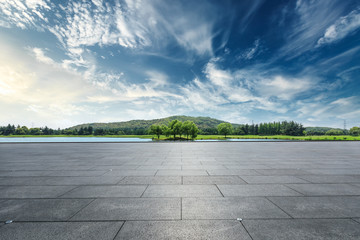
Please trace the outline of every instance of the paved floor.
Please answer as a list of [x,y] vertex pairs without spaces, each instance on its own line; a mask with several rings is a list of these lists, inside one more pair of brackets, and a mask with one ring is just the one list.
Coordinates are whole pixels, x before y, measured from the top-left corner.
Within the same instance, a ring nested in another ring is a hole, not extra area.
[[[0,239],[155,239],[267,239],[348,239],[360,239],[360,142],[226,142],[192,143],[116,143],[0,144]],[[3,224],[8,220],[14,220],[9,224]]]

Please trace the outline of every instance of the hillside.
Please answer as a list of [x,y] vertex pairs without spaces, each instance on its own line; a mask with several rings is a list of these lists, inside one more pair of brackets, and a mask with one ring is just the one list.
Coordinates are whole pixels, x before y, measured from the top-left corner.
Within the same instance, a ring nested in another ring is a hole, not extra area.
[[[90,123],[78,125],[72,127],[69,129],[78,129],[91,126],[94,129],[100,128],[107,129],[115,128],[118,129],[148,129],[151,125],[156,124],[168,124],[168,122],[176,119],[183,122],[188,120],[193,122],[197,125],[200,130],[206,131],[207,129],[211,129],[216,128],[218,124],[225,122],[225,121],[220,120],[208,117],[201,117],[179,116],[171,116],[171,117],[149,120],[134,120],[122,122],[100,123]],[[235,127],[239,127],[239,124],[231,124]]]

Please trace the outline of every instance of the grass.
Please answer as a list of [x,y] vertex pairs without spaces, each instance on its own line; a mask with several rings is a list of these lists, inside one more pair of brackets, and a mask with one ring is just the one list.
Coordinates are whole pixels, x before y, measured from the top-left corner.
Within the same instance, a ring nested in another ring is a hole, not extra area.
[[[351,136],[347,135],[335,136],[298,136],[276,135],[269,136],[249,135],[228,135],[226,138],[222,135],[198,135],[197,140],[216,140],[237,139],[283,139],[290,140],[313,141],[360,141],[360,136]],[[60,137],[97,137],[120,138],[136,138],[149,139],[153,138],[154,140],[158,140],[156,135],[100,135],[96,136],[92,135],[11,135],[9,136],[0,136],[1,137]],[[159,140],[171,140],[171,138],[161,135]],[[186,140],[183,135],[181,140]]]

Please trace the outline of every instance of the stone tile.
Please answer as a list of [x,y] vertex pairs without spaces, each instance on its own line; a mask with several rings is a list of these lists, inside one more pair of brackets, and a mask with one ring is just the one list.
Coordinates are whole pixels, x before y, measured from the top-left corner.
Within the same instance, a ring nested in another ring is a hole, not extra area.
[[292,176],[241,176],[241,178],[250,184],[272,184],[291,183],[308,183],[308,182],[302,179]]
[[288,220],[245,220],[243,223],[246,229],[247,229],[254,240],[278,240],[301,239],[315,239],[338,240],[340,239],[355,240],[359,239],[360,233],[360,225],[357,223],[349,219],[290,219]]
[[15,177],[7,178],[2,181],[0,181],[0,185],[5,185],[9,186],[16,185],[32,186],[43,185],[53,185],[57,186],[68,185],[98,185],[115,184],[125,177],[118,176],[120,177],[105,177],[99,176],[101,177]]
[[269,169],[271,168],[267,166],[262,164],[224,164],[224,166],[228,169]]
[[150,185],[146,190],[143,196],[146,197],[217,197],[221,197],[222,196],[216,186],[212,185]]
[[181,165],[143,165],[138,168],[138,170],[181,170]]
[[118,186],[81,186],[72,190],[64,195],[61,196],[61,198],[95,198],[118,197],[140,197],[145,190],[146,189],[146,185],[122,185]]
[[262,175],[254,170],[250,169],[229,169],[227,170],[208,170],[209,175],[238,175],[242,176],[253,175]]
[[312,174],[316,174],[333,175],[360,175],[360,169],[358,168],[345,168],[341,169],[309,169],[308,172],[310,172]]
[[182,181],[181,176],[154,176],[156,177],[150,176],[138,176],[140,177],[134,176],[125,177],[125,178],[118,183],[120,184],[165,184],[181,184]]
[[269,197],[269,199],[282,209],[295,218],[332,218],[355,217],[360,217],[360,197],[346,196],[339,197]]
[[93,170],[107,170],[105,171],[114,170],[135,170],[139,168],[141,166],[139,165],[122,165],[118,166],[114,165],[108,165],[104,166],[97,166],[90,169]]
[[0,187],[0,198],[54,198],[69,191],[75,187],[71,186],[11,186],[9,187]]
[[78,211],[92,201],[92,199],[28,199],[24,200],[9,200],[0,204],[0,220],[5,221],[9,219],[17,221],[65,221],[68,219]]
[[219,188],[225,197],[232,196],[300,196],[302,195],[293,190],[283,185],[275,184],[256,184],[258,185],[253,184],[249,185],[250,184],[246,184],[242,185],[218,185]]
[[45,176],[49,174],[49,172],[47,171],[3,171],[1,172],[0,173],[0,177],[22,177],[39,176]]
[[226,197],[224,198],[182,198],[182,212],[183,219],[231,219],[235,220],[238,218],[246,219],[247,218],[289,218],[289,216],[264,197]]
[[109,171],[102,176],[155,176],[156,170],[112,170],[114,171]]
[[204,170],[159,170],[156,174],[156,176],[195,176],[204,175],[208,176],[208,173]]
[[183,165],[182,168],[182,170],[206,170],[223,169],[228,169],[224,166],[220,165]]
[[175,220],[181,218],[181,200],[178,198],[112,198],[110,199],[97,199],[74,216],[71,220],[145,220]]
[[360,183],[360,175],[305,175],[303,176],[297,176],[299,177],[310,182],[315,183]]
[[53,177],[60,176],[69,177],[73,176],[77,177],[84,176],[101,176],[108,171],[104,171],[90,170],[92,171],[88,170],[90,171],[51,171],[45,176],[55,176]]
[[246,184],[246,182],[245,182],[237,176],[184,176],[183,179],[183,184],[195,185],[204,184],[210,185],[211,184]]
[[263,175],[271,175],[269,176],[276,175],[282,175],[280,176],[289,175],[302,175],[311,174],[305,170],[301,169],[257,169],[256,171]]
[[303,193],[305,195],[311,196],[332,195],[360,195],[360,187],[355,186],[348,184],[287,184],[290,188],[294,189],[299,192]]
[[31,240],[47,239],[56,240],[61,240],[65,239],[70,240],[96,240],[100,239],[105,240],[113,240],[121,226],[122,226],[123,222],[51,222],[40,222],[34,223],[14,223],[5,225],[0,228],[0,239],[8,240],[24,240],[22,239]]
[[251,240],[251,239],[241,224],[236,221],[202,221],[185,220],[181,221],[136,221],[126,222],[116,238],[116,240],[151,240],[179,239],[208,240],[231,240],[235,239],[240,240]]

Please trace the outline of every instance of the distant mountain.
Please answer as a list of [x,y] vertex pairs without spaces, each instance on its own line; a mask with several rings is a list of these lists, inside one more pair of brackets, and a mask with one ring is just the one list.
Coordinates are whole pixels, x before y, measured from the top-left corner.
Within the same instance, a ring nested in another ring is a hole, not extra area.
[[[89,123],[77,125],[70,128],[71,129],[78,129],[91,126],[94,129],[100,128],[105,129],[117,128],[118,129],[148,129],[151,125],[156,124],[167,124],[171,121],[176,119],[183,122],[188,120],[193,122],[197,125],[200,130],[204,130],[208,129],[217,128],[217,125],[226,121],[224,121],[208,117],[201,117],[179,116],[171,116],[171,117],[149,120],[134,120],[121,122],[101,123]],[[232,124],[234,128],[239,126],[239,124]]]

